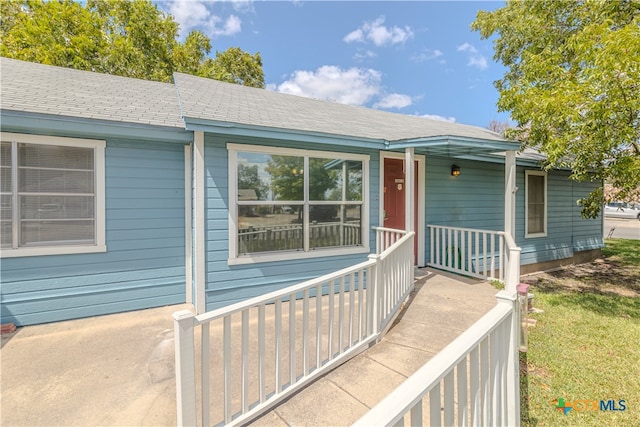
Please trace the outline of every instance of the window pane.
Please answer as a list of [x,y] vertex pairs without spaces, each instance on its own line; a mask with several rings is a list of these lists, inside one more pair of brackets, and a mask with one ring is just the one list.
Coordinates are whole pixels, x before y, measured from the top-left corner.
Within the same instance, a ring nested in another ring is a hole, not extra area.
[[93,171],[75,171],[55,169],[45,169],[29,168],[27,169],[21,168],[19,172],[19,180],[20,186],[19,191],[24,192],[44,193],[48,192],[53,193],[94,193]]
[[93,220],[83,221],[21,221],[20,245],[39,244],[37,245],[50,244],[62,245],[65,244],[94,243],[95,228]]
[[311,201],[362,201],[362,161],[351,161],[336,159],[332,159],[310,158],[309,162],[310,172],[309,180],[310,184],[309,196]]
[[337,205],[312,205],[309,210],[310,214],[309,239],[310,248],[353,246],[357,246],[361,244],[361,206]]
[[93,156],[94,150],[90,148],[49,145],[32,144],[18,144],[19,149],[19,166],[30,167],[38,167],[68,169],[93,170],[94,166]]
[[346,201],[362,201],[362,171],[363,167],[361,161],[348,161],[347,164],[347,186]]
[[528,175],[527,188],[527,201],[528,199],[527,213],[528,217],[527,228],[528,233],[532,234],[545,232],[545,201],[544,197],[545,189],[545,177],[541,175]]
[[11,162],[11,143],[7,142],[2,142],[0,145],[0,191],[4,193],[12,191],[12,185]]
[[309,165],[310,172],[309,181],[309,198],[313,201],[323,201],[332,200],[336,201],[343,200],[342,187],[342,180],[339,179],[342,173],[342,161],[335,159],[309,158]]
[[528,233],[544,233],[544,204],[529,204],[528,211]]
[[12,236],[13,232],[12,227],[12,218],[13,214],[12,209],[12,199],[11,195],[2,195],[0,198],[0,246],[5,247],[12,247]]
[[250,253],[291,250],[303,250],[303,206],[263,205],[243,205],[238,207],[238,255]]
[[257,153],[239,152],[237,156],[238,163],[237,170],[238,192],[238,200],[243,201],[257,200],[264,201],[272,200],[285,201],[302,201],[304,193],[304,157],[280,156]]
[[4,219],[0,221],[0,247],[6,248],[10,248],[12,245],[12,224],[10,220],[4,220]]
[[545,177],[537,175],[529,175],[528,189],[528,201],[531,203],[544,203],[544,183]]
[[22,219],[90,219],[94,218],[94,196],[20,196],[20,213]]

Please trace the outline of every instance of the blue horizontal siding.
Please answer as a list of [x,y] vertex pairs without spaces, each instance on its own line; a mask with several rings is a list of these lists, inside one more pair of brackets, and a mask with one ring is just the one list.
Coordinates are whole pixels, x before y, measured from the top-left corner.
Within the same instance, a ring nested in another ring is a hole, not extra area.
[[602,218],[589,220],[580,218],[580,210],[577,201],[588,194],[597,187],[597,183],[583,183],[571,181],[567,171],[549,171],[547,175],[547,236],[539,238],[525,238],[525,168],[518,168],[517,185],[521,190],[517,192],[517,219],[516,242],[522,248],[521,259],[523,265],[559,260],[572,257],[576,252],[586,250],[601,248],[603,244],[602,235]]
[[[228,205],[228,182],[229,178],[227,142],[268,145],[312,150],[312,146],[287,142],[241,139],[227,141],[220,137],[205,135],[205,158],[207,187],[206,196],[206,222],[207,226],[206,241],[207,276],[206,283],[206,308],[210,310],[307,280],[367,260],[367,254],[299,259],[274,262],[237,265],[228,265]],[[362,151],[358,153],[370,155],[370,172],[369,181],[371,206],[370,215],[370,225],[376,225],[379,211],[378,202],[379,177],[378,173],[379,155],[378,151]],[[346,146],[324,147],[320,150],[338,152],[354,152]],[[376,237],[371,233],[372,247]]]
[[48,322],[181,303],[185,301],[184,228],[184,149],[182,144],[175,144],[107,139],[105,155],[106,179],[106,253],[59,255],[36,257],[7,258],[2,260],[2,322],[13,322],[20,325]]

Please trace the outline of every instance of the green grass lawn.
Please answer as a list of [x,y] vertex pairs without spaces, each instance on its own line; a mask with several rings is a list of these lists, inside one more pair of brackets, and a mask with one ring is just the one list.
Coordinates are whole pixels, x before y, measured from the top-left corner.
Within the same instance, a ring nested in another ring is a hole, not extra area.
[[[603,250],[604,258],[593,263],[569,267],[556,272],[530,276],[525,281],[531,284],[531,292],[535,294],[534,306],[544,312],[529,314],[538,323],[529,329],[529,347],[527,353],[521,353],[521,404],[522,426],[640,426],[640,241],[612,239],[606,241],[607,248]],[[592,408],[590,401],[595,401],[598,408],[601,400],[615,400],[615,408],[621,408],[619,401],[624,400],[625,411],[583,410]],[[555,407],[554,401],[560,398],[576,407],[565,415]]]

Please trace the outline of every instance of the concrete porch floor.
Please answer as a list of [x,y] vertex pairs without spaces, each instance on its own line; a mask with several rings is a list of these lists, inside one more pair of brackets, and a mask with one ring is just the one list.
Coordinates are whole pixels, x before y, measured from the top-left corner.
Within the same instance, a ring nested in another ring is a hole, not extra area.
[[[2,337],[1,372],[2,402],[0,417],[0,425],[176,425],[173,323],[171,314],[189,306],[178,305],[141,311],[20,328],[17,332]],[[394,326],[380,342],[310,385],[251,424],[257,426],[335,426],[352,424],[415,371],[494,306],[496,290],[488,283],[424,269],[416,269],[416,290]]]

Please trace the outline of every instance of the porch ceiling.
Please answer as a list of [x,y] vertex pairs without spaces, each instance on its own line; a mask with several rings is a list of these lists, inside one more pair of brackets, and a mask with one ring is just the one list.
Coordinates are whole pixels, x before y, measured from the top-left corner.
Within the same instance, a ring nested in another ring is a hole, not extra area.
[[506,151],[516,151],[520,150],[520,146],[519,142],[480,139],[464,138],[449,136],[435,137],[396,141],[391,141],[386,144],[389,150],[403,150],[407,148],[414,148],[417,154],[424,154],[436,156],[453,157],[458,157],[474,155],[502,153]]

